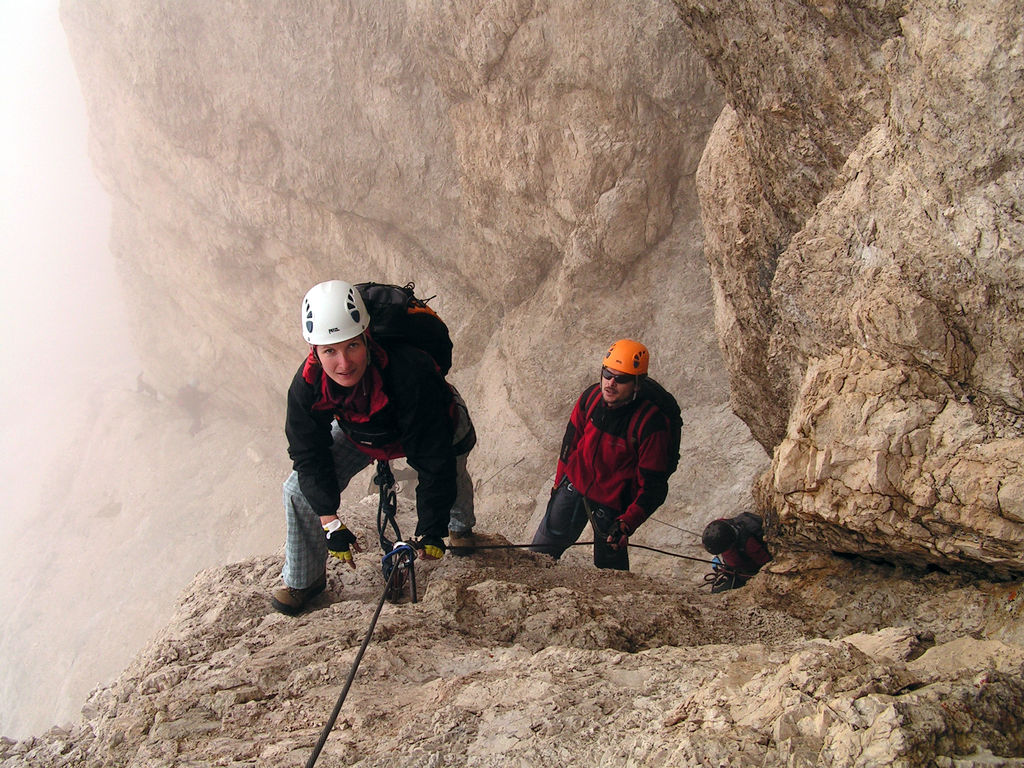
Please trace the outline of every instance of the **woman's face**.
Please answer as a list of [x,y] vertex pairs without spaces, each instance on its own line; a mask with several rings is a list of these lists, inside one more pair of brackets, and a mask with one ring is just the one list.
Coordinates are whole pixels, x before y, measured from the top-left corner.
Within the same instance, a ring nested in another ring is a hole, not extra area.
[[316,346],[316,352],[324,371],[331,380],[343,387],[350,388],[356,385],[362,378],[366,371],[369,361],[368,349],[364,337],[361,335],[345,341],[333,344]]

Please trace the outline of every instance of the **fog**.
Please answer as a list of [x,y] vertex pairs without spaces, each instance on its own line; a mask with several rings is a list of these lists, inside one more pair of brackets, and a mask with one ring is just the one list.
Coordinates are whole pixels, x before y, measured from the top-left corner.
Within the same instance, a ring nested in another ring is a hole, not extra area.
[[0,543],[0,733],[16,737],[39,731],[68,710],[60,689],[39,696],[53,702],[53,711],[45,713],[18,709],[24,692],[17,689],[33,678],[32,670],[55,664],[64,629],[58,625],[34,626],[35,621],[51,622],[32,603],[46,593],[38,588],[49,572],[76,565],[54,557],[47,541],[73,541],[85,523],[60,489],[62,468],[73,464],[94,393],[104,387],[130,387],[139,369],[130,345],[121,298],[108,245],[111,206],[89,164],[84,106],[58,16],[57,0],[1,0],[0,11],[0,70],[2,74],[0,229],[3,249],[0,261],[0,337],[3,349],[0,370],[0,494]]

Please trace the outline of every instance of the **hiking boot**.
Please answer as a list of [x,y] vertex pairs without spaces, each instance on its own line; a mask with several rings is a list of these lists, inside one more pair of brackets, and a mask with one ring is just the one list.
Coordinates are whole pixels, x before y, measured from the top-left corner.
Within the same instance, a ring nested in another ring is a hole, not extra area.
[[466,556],[475,553],[475,537],[471,528],[461,532],[449,531],[449,548],[454,556]]
[[273,607],[280,612],[293,616],[302,611],[313,599],[324,591],[326,587],[326,572],[306,588],[296,588],[284,586],[272,593],[271,600]]
[[422,560],[440,560],[444,555],[446,548],[443,540],[429,537],[418,540],[414,547],[418,550],[418,558]]
[[726,591],[739,588],[745,585],[747,579],[728,571],[720,570],[713,574],[708,574],[708,576],[715,576],[713,580],[705,576],[706,580],[711,581],[712,586],[711,590],[712,594],[720,593]]

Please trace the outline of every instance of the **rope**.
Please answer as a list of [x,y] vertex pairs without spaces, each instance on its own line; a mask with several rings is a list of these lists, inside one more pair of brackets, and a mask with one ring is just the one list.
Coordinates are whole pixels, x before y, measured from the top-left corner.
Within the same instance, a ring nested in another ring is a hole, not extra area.
[[661,520],[653,517],[649,517],[646,522],[655,522],[691,535],[701,540],[702,535],[681,527]]
[[[718,572],[727,572],[741,577],[752,578],[755,574],[748,574],[730,569],[720,562],[681,554],[644,545],[629,542],[627,546],[631,548],[640,549],[677,558],[718,566]],[[534,547],[534,544],[510,544],[508,545],[474,545],[474,550],[488,550],[526,548]],[[593,546],[593,541],[582,542],[576,541],[567,546]]]
[[[377,461],[377,473],[373,480],[380,488],[378,511],[378,532],[381,545],[385,552],[382,563],[386,578],[384,588],[379,599],[371,622],[334,708],[305,767],[313,768],[336,721],[364,654],[368,646],[385,601],[390,597],[396,597],[392,593],[392,584],[400,570],[408,570],[412,600],[415,604],[417,598],[414,568],[415,554],[411,546],[401,541],[401,535],[395,518],[396,504],[393,475],[388,461]],[[399,540],[392,546],[386,535],[389,524]]]
[[394,533],[396,542],[403,540],[395,517],[397,510],[397,501],[395,489],[395,480],[389,462],[385,460],[378,460],[376,466],[376,473],[372,481],[379,487],[379,498],[377,520],[377,525],[379,542],[383,552],[388,553],[394,548],[394,543],[387,536],[387,529],[389,525]]
[[[714,561],[703,558],[694,557],[629,542],[628,545],[631,548],[641,549],[678,558],[714,565]],[[479,550],[529,548],[535,545],[531,544],[508,544],[506,545],[474,545],[472,549]],[[594,541],[577,542],[570,543],[569,546],[592,546]]]
[[313,768],[316,761],[335,723],[353,681],[359,665],[372,636],[374,629],[391,586],[391,580],[398,569],[394,568],[391,573],[377,604],[375,612],[361,646],[357,654],[340,695],[332,713],[320,736],[317,744],[307,763],[305,768]]
[[635,544],[631,542],[627,545],[632,548],[637,548],[682,559],[684,559],[715,565],[714,561],[703,558],[694,557],[671,552],[643,545]]

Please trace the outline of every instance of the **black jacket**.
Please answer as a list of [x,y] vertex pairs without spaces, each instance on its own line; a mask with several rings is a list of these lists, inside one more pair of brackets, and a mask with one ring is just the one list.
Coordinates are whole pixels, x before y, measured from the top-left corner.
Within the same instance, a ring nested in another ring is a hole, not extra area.
[[[416,535],[440,538],[446,535],[450,511],[456,495],[456,455],[452,443],[452,391],[430,357],[423,351],[405,344],[395,344],[388,347],[384,356],[371,353],[371,363],[380,373],[380,387],[387,400],[386,405],[370,415],[369,421],[358,422],[340,406],[324,406],[322,392],[322,368],[304,363],[296,373],[288,392],[285,428],[289,455],[299,476],[300,488],[315,512],[321,516],[337,515],[341,495],[331,453],[331,424],[335,419],[358,449],[372,458],[395,458],[404,456],[418,475],[416,495],[418,519]],[[330,382],[329,386],[342,395],[344,390]]]

